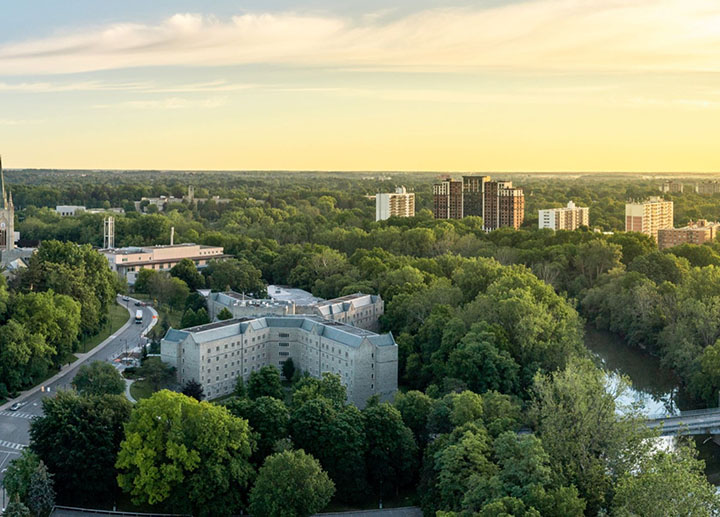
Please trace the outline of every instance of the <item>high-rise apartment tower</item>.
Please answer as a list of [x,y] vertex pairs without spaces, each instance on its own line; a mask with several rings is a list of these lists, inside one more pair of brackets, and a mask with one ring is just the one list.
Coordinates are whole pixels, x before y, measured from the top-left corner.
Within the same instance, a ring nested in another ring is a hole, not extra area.
[[626,204],[625,214],[626,220],[626,231],[630,231],[644,233],[653,237],[657,243],[658,235],[658,230],[673,228],[673,202],[657,197],[652,197],[647,200],[640,202],[631,202]]

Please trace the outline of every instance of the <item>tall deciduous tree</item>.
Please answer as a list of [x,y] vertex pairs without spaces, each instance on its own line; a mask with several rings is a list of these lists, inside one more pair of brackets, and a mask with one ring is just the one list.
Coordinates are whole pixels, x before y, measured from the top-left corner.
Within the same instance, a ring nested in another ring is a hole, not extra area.
[[317,460],[302,450],[285,451],[268,457],[259,472],[254,486],[250,494],[250,513],[257,517],[308,517],[323,509],[329,502],[334,492],[334,485]]
[[399,411],[387,403],[383,403],[366,407],[363,413],[364,426],[367,443],[366,461],[368,477],[368,482],[377,494],[392,494],[408,484],[415,474],[417,466],[417,446],[411,430],[402,422],[402,417]]
[[33,474],[32,474],[28,491],[27,501],[27,505],[31,512],[37,517],[45,517],[49,515],[55,504],[55,497],[53,477],[49,472],[42,460]]
[[61,500],[66,503],[96,503],[111,497],[116,488],[114,462],[123,434],[123,427],[130,415],[130,404],[124,397],[113,395],[82,397],[71,391],[60,391],[55,397],[43,399],[43,415],[34,419],[30,426],[31,448],[47,466],[54,475],[57,492]]
[[248,421],[233,416],[226,408],[193,399],[184,395],[163,390],[137,404],[125,429],[125,438],[121,445],[116,465],[121,472],[118,477],[119,486],[131,495],[136,504],[160,505],[175,511],[189,511],[200,516],[228,515],[239,512],[244,506],[252,473],[252,467],[249,460],[253,447]]
[[24,449],[20,456],[9,463],[2,482],[7,494],[11,500],[16,497],[21,501],[26,501],[33,473],[37,470],[40,460],[38,456],[29,449]]
[[83,395],[97,395],[112,394],[117,395],[122,394],[125,390],[125,382],[122,376],[115,367],[108,363],[101,361],[94,361],[90,363],[82,365],[78,371],[72,382],[73,385],[78,392]]
[[268,396],[262,396],[253,400],[245,398],[237,398],[229,402],[227,406],[231,413],[238,417],[246,419],[256,435],[257,449],[254,457],[259,463],[274,451],[275,445],[279,440],[286,438],[288,433],[289,415],[288,409],[282,401]]
[[268,365],[262,367],[260,370],[251,372],[250,376],[247,383],[247,391],[249,398],[254,399],[263,396],[267,396],[282,400],[284,397],[284,391],[280,379],[278,369],[274,366]]
[[200,289],[204,287],[205,283],[205,279],[198,270],[194,262],[188,258],[184,258],[177,263],[170,271],[171,276],[176,277],[184,281],[188,286],[192,290]]

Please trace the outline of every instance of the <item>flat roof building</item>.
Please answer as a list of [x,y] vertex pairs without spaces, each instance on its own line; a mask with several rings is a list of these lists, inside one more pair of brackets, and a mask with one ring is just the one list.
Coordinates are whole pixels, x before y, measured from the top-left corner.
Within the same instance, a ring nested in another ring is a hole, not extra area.
[[690,222],[687,227],[679,228],[662,229],[658,230],[658,245],[659,249],[665,249],[684,244],[695,244],[700,245],[709,242],[713,242],[718,235],[720,227],[720,223],[716,222],[709,222],[702,219],[695,222]]
[[658,231],[662,229],[672,229],[674,217],[673,210],[673,202],[657,197],[652,197],[647,200],[640,202],[631,202],[626,204],[625,216],[626,220],[626,231],[639,232],[653,237],[657,243],[658,235]]
[[161,342],[161,359],[176,368],[177,382],[184,384],[193,379],[201,384],[208,398],[216,398],[233,392],[238,376],[247,381],[251,373],[267,365],[279,367],[290,357],[297,368],[317,378],[325,372],[336,374],[347,389],[347,401],[363,408],[370,396],[377,395],[384,401],[390,401],[397,390],[398,364],[398,348],[391,334],[380,334],[341,323],[323,320],[316,316],[271,316],[256,318],[239,318],[180,330],[170,329]]
[[134,284],[139,271],[143,269],[152,269],[162,271],[168,271],[183,259],[189,259],[193,261],[198,269],[207,266],[209,260],[227,258],[222,247],[201,245],[190,243],[181,244],[103,249],[99,251],[108,259],[111,269],[126,279],[129,285]]
[[86,206],[72,205],[57,205],[55,210],[57,214],[63,217],[70,217],[75,216],[79,212],[86,212]]
[[460,219],[464,217],[463,204],[463,181],[453,179],[448,176],[443,176],[438,183],[433,185],[433,214],[435,219]]
[[582,226],[589,226],[589,208],[585,207],[576,207],[573,201],[569,201],[566,208],[558,208],[539,210],[538,225],[540,229],[548,228],[554,230],[575,230]]
[[378,193],[375,198],[376,202],[376,221],[385,220],[391,217],[413,217],[415,214],[415,194],[407,192],[404,186],[396,188],[395,193]]
[[518,229],[522,224],[524,220],[524,212],[525,202],[523,189],[513,186],[511,181],[490,181],[485,183],[484,202],[484,219],[483,223],[486,229],[491,230],[503,227],[511,227]]

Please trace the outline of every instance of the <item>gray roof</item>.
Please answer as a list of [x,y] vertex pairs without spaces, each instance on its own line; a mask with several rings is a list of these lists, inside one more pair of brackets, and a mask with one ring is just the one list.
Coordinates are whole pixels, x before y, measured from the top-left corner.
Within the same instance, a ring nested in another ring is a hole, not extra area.
[[375,295],[359,293],[353,294],[321,302],[316,304],[318,311],[324,316],[341,313],[349,311],[351,307],[357,308],[372,305],[379,300],[379,296]]
[[395,342],[391,333],[377,334],[368,330],[336,322],[328,321],[316,316],[267,316],[265,317],[249,317],[232,319],[193,327],[182,330],[170,329],[165,336],[165,340],[179,342],[191,336],[196,343],[204,343],[243,334],[249,329],[257,331],[266,328],[301,328],[352,347],[358,347],[366,338],[373,346],[394,346]]
[[316,297],[309,292],[302,289],[285,286],[275,285],[268,285],[267,290],[270,298],[276,301],[290,301],[300,306],[309,306],[325,301],[321,298]]

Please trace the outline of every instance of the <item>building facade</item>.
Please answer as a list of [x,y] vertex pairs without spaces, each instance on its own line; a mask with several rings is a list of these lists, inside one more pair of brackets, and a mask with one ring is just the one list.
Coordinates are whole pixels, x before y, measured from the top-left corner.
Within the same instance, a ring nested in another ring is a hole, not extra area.
[[682,228],[658,229],[658,245],[659,249],[665,249],[684,244],[695,244],[700,245],[709,242],[713,242],[719,234],[720,223],[716,222],[710,222],[701,219],[696,222],[692,222],[687,226]]
[[703,195],[711,195],[715,194],[720,193],[720,182],[716,180],[712,181],[706,181],[695,184],[695,189],[696,193]]
[[566,208],[559,208],[539,210],[539,215],[538,224],[540,229],[548,228],[554,230],[575,230],[582,226],[589,226],[589,207],[576,207],[573,201],[569,201]]
[[133,285],[140,270],[145,269],[152,269],[160,271],[168,271],[183,259],[191,259],[199,269],[206,267],[210,260],[226,258],[222,247],[200,245],[189,243],[183,244],[105,249],[99,250],[108,260],[111,269],[127,280],[129,285]]
[[2,167],[2,162],[0,156],[0,186],[2,198],[0,201],[0,250],[4,261],[6,255],[11,254],[15,247],[14,214],[14,205],[11,193],[7,192],[5,187],[4,174]]
[[484,204],[484,225],[486,229],[493,230],[502,227],[511,227],[518,229],[522,224],[524,220],[524,193],[522,189],[513,186],[511,181],[490,181],[485,183]]
[[658,235],[658,231],[664,229],[672,229],[674,216],[673,209],[673,202],[657,197],[652,197],[644,202],[635,202],[627,203],[625,211],[626,227],[626,231],[639,232],[653,237],[657,243]]
[[343,323],[360,328],[377,332],[380,330],[380,318],[384,313],[384,302],[379,295],[375,295],[359,293],[355,293],[316,304],[314,308],[314,313],[326,320]]
[[76,215],[81,212],[86,212],[86,206],[72,205],[57,205],[55,210],[57,214],[63,217],[71,217]]
[[684,184],[679,182],[669,180],[664,182],[660,187],[659,190],[664,193],[683,193],[684,189]]
[[463,202],[463,182],[460,180],[456,180],[446,176],[441,178],[439,182],[433,185],[433,214],[435,219],[460,219],[464,217]]
[[376,195],[376,221],[385,220],[391,217],[413,217],[415,214],[415,194],[407,192],[404,186],[396,188],[395,193],[380,193]]
[[484,217],[484,204],[485,184],[490,181],[490,176],[471,175],[467,176],[463,176],[463,216],[475,216]]
[[348,401],[362,408],[370,396],[377,395],[384,401],[390,401],[397,390],[398,348],[391,334],[381,334],[335,322],[325,321],[316,316],[277,316],[271,317],[233,319],[181,330],[170,329],[161,342],[161,359],[176,368],[177,381],[183,385],[193,379],[201,384],[207,397],[214,398],[232,393],[238,376],[247,381],[251,373],[267,365],[273,365],[280,368],[287,359],[292,359],[297,368],[318,378],[325,372],[338,375],[347,390]]

